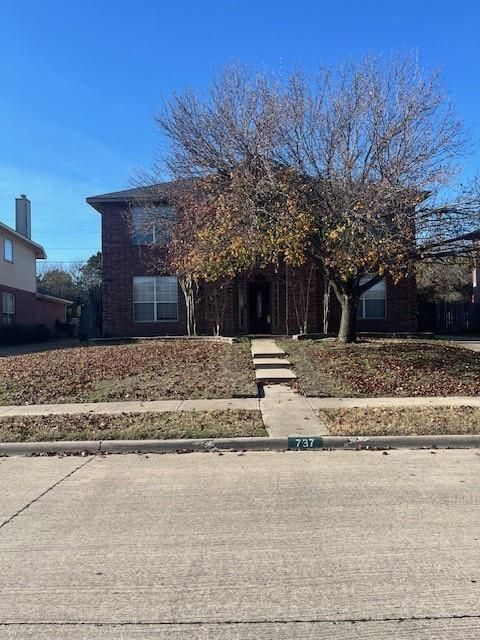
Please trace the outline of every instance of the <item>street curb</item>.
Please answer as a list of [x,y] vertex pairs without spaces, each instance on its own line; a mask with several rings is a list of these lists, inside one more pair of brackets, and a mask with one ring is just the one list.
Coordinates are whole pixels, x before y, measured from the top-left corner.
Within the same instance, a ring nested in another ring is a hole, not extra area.
[[[66,441],[40,442],[0,443],[0,456],[37,456],[61,454],[78,455],[105,453],[105,454],[198,452],[241,451],[259,451],[266,450],[285,451],[289,449],[287,438],[248,437],[244,438],[153,440]],[[315,439],[321,441],[320,450],[344,450],[427,449],[457,449],[480,448],[480,435],[441,435],[437,436],[393,436],[359,437],[319,436]],[[313,436],[298,436],[299,440],[313,439]]]

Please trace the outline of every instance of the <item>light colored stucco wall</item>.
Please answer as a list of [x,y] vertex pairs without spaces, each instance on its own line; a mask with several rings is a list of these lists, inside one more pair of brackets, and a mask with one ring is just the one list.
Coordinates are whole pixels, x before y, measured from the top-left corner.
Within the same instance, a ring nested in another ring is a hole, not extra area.
[[[36,262],[34,249],[21,241],[18,237],[8,234],[8,231],[0,230],[0,284],[30,292],[36,292]],[[3,245],[3,240],[5,237],[10,238],[13,242],[13,263],[4,260]]]

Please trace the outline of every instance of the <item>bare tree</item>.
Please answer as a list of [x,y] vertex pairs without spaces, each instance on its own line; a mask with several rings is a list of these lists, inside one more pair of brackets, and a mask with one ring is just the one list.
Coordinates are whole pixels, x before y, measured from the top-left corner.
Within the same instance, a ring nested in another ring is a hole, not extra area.
[[309,318],[311,307],[311,301],[313,285],[313,280],[315,268],[313,262],[307,270],[307,275],[304,271],[297,268],[290,271],[287,285],[290,291],[290,297],[293,302],[298,329],[301,335],[309,332]]
[[282,97],[283,113],[276,159],[306,176],[309,190],[306,205],[311,213],[313,226],[309,247],[311,256],[333,288],[342,310],[339,339],[347,342],[355,339],[357,308],[361,295],[389,273],[395,281],[412,274],[415,261],[471,251],[466,235],[479,211],[478,191],[472,188],[446,202],[446,188],[452,184],[466,142],[461,123],[456,119],[436,73],[425,77],[412,59],[387,60],[369,59],[360,64],[349,64],[336,71],[322,70],[314,81],[298,73],[292,76]]
[[203,100],[190,92],[172,97],[157,116],[157,123],[172,143],[167,165],[175,177],[209,178],[211,202],[219,204],[222,214],[210,229],[211,237],[236,239],[229,246],[230,253],[240,237],[251,261],[283,260],[294,267],[311,259],[333,290],[342,308],[339,339],[348,342],[356,339],[357,309],[361,295],[387,275],[396,281],[413,274],[416,261],[469,253],[472,249],[468,237],[479,211],[478,189],[474,186],[456,193],[452,189],[467,144],[463,126],[456,118],[437,74],[425,75],[412,58],[383,60],[370,59],[333,70],[321,69],[314,79],[295,72],[285,84],[266,74],[251,74],[241,67],[228,68]]

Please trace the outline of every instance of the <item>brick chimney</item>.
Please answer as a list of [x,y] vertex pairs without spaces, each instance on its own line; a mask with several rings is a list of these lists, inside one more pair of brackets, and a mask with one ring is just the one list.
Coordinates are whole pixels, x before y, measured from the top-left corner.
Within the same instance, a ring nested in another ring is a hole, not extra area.
[[16,198],[16,231],[27,238],[31,240],[31,204],[26,195],[22,194],[19,198]]

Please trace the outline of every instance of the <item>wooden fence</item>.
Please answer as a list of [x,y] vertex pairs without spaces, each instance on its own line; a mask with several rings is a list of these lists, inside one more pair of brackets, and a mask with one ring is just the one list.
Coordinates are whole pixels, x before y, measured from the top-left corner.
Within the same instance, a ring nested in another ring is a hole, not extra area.
[[446,302],[438,302],[436,303],[423,303],[419,304],[418,327],[419,331],[430,331],[440,334],[469,334],[480,333],[480,303]]

